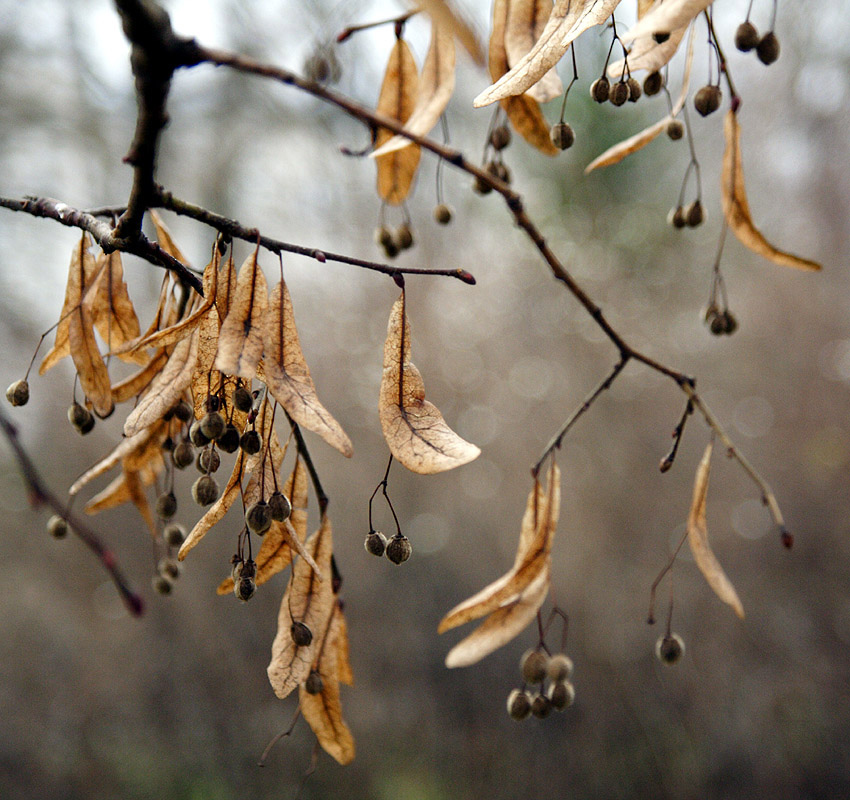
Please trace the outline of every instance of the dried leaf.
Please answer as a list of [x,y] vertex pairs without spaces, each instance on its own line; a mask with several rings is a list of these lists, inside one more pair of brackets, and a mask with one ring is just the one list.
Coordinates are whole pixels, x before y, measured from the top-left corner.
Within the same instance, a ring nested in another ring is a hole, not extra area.
[[125,484],[129,492],[131,502],[133,503],[145,522],[152,537],[156,538],[157,532],[155,519],[145,492],[145,487],[139,472],[124,471]]
[[[550,139],[550,127],[537,102],[527,94],[522,94],[515,97],[508,97],[501,100],[500,104],[505,111],[512,126],[527,142],[544,154],[554,156],[560,152]],[[489,68],[491,79],[495,82],[508,71],[509,67],[504,43],[508,0],[494,0],[492,30],[489,45]]]
[[[410,117],[416,104],[419,79],[416,65],[409,47],[403,39],[397,39],[389,58],[381,89],[376,112],[405,124]],[[378,195],[388,204],[397,205],[403,202],[409,193],[420,161],[421,149],[417,144],[376,158]],[[393,137],[393,133],[385,128],[379,128],[377,134],[374,147],[379,148]]]
[[258,250],[255,250],[245,261],[240,269],[232,302],[227,315],[222,324],[218,339],[218,348],[215,365],[218,370],[226,374],[251,379],[255,376],[257,364],[262,356],[263,345],[262,336],[262,325],[268,303],[266,280],[257,260]]
[[142,487],[152,486],[164,468],[164,461],[160,456],[159,463],[150,462],[128,479],[128,474],[123,472],[119,475],[104,489],[89,500],[84,507],[85,512],[92,515],[102,511],[117,507],[133,500],[136,482],[141,481]]
[[125,402],[140,393],[149,386],[153,380],[161,371],[168,359],[168,355],[165,349],[159,349],[145,367],[111,387],[113,401],[117,404]]
[[[504,42],[509,66],[516,64],[529,52],[541,36],[552,11],[552,0],[511,0],[507,5],[507,17]],[[557,97],[563,92],[563,86],[554,66],[546,74],[525,93],[539,103],[549,102]]]
[[152,381],[147,392],[127,418],[124,424],[124,436],[132,436],[141,430],[151,425],[159,419],[179,401],[189,386],[198,356],[198,336],[195,331],[189,337],[179,341],[162,370]]
[[[455,80],[455,48],[453,35],[435,21],[432,26],[431,42],[424,64],[419,86],[419,92],[416,105],[405,126],[405,130],[415,135],[426,136],[436,124],[448,104],[454,90]],[[409,139],[401,135],[397,135],[371,153],[371,157],[376,158],[412,145]]]
[[340,636],[340,624],[342,614],[337,603],[334,603],[333,615],[315,667],[322,680],[322,691],[317,694],[309,694],[302,683],[299,690],[299,700],[302,714],[313,731],[324,750],[343,765],[350,763],[355,755],[354,739],[342,716],[339,688],[340,655],[337,643]]
[[68,327],[69,345],[72,359],[77,370],[81,387],[96,414],[102,418],[108,417],[114,409],[114,403],[112,399],[111,384],[107,367],[98,347],[94,334],[92,317],[86,302],[81,302],[68,316]]
[[474,107],[481,107],[509,96],[522,94],[541,79],[564,55],[573,41],[587,29],[603,22],[609,18],[621,0],[558,0],[540,37],[530,51],[502,77],[473,100]]
[[[647,13],[656,1],[657,0],[638,0],[637,17],[639,20]],[[663,2],[663,0],[658,0],[659,2]]]
[[157,211],[149,208],[148,213],[154,225],[158,244],[164,251],[183,264],[189,266],[190,264],[174,241],[173,237]]
[[338,601],[335,609],[332,624],[332,631],[335,627],[334,645],[337,651],[337,677],[340,682],[349,686],[354,686],[354,677],[349,656],[349,642],[347,625],[342,608]]
[[624,42],[628,42],[657,33],[671,33],[685,27],[713,2],[713,0],[665,0],[643,16],[632,28],[621,37]]
[[91,290],[91,306],[94,325],[107,347],[108,351],[116,351],[116,355],[124,361],[146,365],[149,359],[145,353],[123,353],[117,351],[125,345],[137,339],[140,334],[139,321],[125,282],[121,258],[118,250],[108,254],[101,253],[96,260],[97,277]]
[[424,383],[418,370],[410,361],[410,329],[405,312],[405,300],[403,292],[392,308],[384,350],[383,372],[379,400],[379,412],[383,433],[393,456],[411,471],[423,474],[433,474],[460,466],[476,458],[480,453],[479,448],[461,438],[449,428],[436,406],[425,399]]
[[[197,329],[198,343],[198,357],[190,383],[195,417],[200,419],[206,412],[206,403],[210,395],[224,396],[228,412],[232,407],[230,392],[221,392],[223,375],[214,368],[221,325],[218,309],[214,307],[207,310],[201,320]],[[232,422],[240,431],[245,424],[246,415],[242,412],[235,412]]]
[[265,375],[264,379],[272,396],[300,426],[317,434],[346,457],[352,457],[353,448],[350,440],[339,424],[318,399],[313,381],[302,352],[296,328],[290,294],[282,279],[274,289],[270,298],[262,333],[266,355],[263,362]]
[[[336,603],[331,580],[320,580],[318,575],[303,558],[295,563],[290,582],[282,601],[278,618],[278,630],[272,646],[272,657],[267,670],[270,682],[277,696],[282,699],[306,679],[313,665]],[[306,542],[306,547],[324,575],[331,575],[332,535],[329,519],[325,516],[319,530]],[[293,621],[300,621],[309,627],[313,634],[311,645],[299,646],[294,643],[290,632]]]
[[467,22],[444,0],[417,0],[416,5],[423,9],[431,16],[435,23],[445,28],[452,33],[461,43],[475,62],[480,65],[484,65],[484,59],[477,37]]
[[39,368],[39,374],[43,374],[71,352],[69,339],[70,319],[72,312],[82,304],[84,298],[94,283],[98,268],[94,256],[90,253],[91,241],[85,232],[74,248],[71,259],[62,309],[56,331],[54,347],[46,354]]
[[[636,40],[628,55],[628,69],[632,73],[644,70],[651,72],[658,71],[670,61],[677,51],[688,26],[685,26],[671,32],[669,38],[659,44],[652,36],[648,35]],[[609,65],[607,73],[613,78],[619,79],[623,74],[626,63],[626,59],[620,59]]]
[[687,529],[689,544],[696,563],[709,585],[721,600],[731,606],[740,619],[744,617],[742,604],[732,584],[721,567],[709,545],[706,518],[706,502],[709,479],[712,444],[709,443],[697,469],[692,502],[687,523]]
[[722,173],[722,206],[724,215],[730,228],[735,235],[746,247],[776,264],[811,271],[821,270],[821,264],[780,250],[769,243],[753,223],[746,195],[740,143],[740,129],[735,112],[731,110],[726,115],[724,128],[726,144],[723,158]]

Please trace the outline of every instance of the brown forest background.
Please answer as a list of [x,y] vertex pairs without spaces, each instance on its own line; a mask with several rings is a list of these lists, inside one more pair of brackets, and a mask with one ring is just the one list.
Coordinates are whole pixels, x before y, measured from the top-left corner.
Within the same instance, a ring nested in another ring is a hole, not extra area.
[[[502,572],[511,559],[529,484],[528,468],[562,420],[614,363],[615,354],[570,296],[553,282],[496,197],[473,196],[466,179],[445,170],[445,192],[457,215],[448,229],[433,223],[435,161],[425,157],[411,211],[417,244],[399,263],[470,269],[478,287],[438,278],[408,280],[414,355],[432,398],[458,433],[483,447],[482,457],[460,470],[425,479],[394,469],[390,491],[416,553],[401,569],[363,553],[368,496],[383,474],[386,455],[376,412],[383,335],[396,288],[383,276],[291,257],[284,261],[303,346],[321,396],[355,442],[353,463],[309,439],[330,497],[357,679],[342,701],[359,748],[355,764],[343,770],[323,755],[302,796],[413,800],[584,797],[837,797],[850,793],[850,595],[848,585],[850,323],[848,319],[850,23],[839,2],[823,2],[816,11],[780,3],[781,60],[770,69],[733,51],[731,64],[743,101],[744,154],[754,216],[776,243],[824,262],[823,274],[807,275],[771,266],[730,241],[723,264],[740,332],[714,339],[701,322],[719,225],[718,166],[722,143],[719,115],[694,121],[709,213],[708,225],[683,234],[664,225],[687,160],[684,144],[659,141],[618,167],[584,178],[582,167],[605,147],[658,117],[661,99],[621,109],[592,107],[585,88],[603,60],[607,37],[582,37],[582,80],[566,106],[579,140],[573,149],[551,161],[515,141],[506,155],[531,213],[575,274],[635,345],[697,376],[702,394],[775,489],[797,542],[784,552],[752,487],[735,464],[716,459],[708,510],[713,543],[748,612],[743,625],[716,599],[684,553],[676,569],[674,626],[689,648],[677,669],[663,669],[651,654],[659,630],[644,624],[650,584],[684,529],[695,464],[708,436],[701,421],[691,421],[677,463],[666,476],[656,470],[683,403],[669,383],[634,364],[568,437],[559,460],[564,476],[561,520],[555,544],[553,590],[571,620],[568,651],[576,663],[577,704],[564,715],[517,724],[505,715],[504,698],[518,682],[517,658],[534,641],[531,632],[470,670],[447,671],[442,658],[460,634],[435,635],[444,611]],[[238,533],[217,530],[190,557],[172,598],[151,596],[151,544],[137,516],[111,512],[94,519],[150,602],[141,622],[125,617],[106,577],[77,540],[52,541],[44,531],[46,512],[31,510],[7,447],[0,450],[0,675],[0,795],[7,798],[179,798],[292,797],[311,756],[312,736],[303,724],[273,752],[265,770],[254,765],[268,739],[288,724],[294,705],[276,700],[264,675],[285,577],[272,580],[248,605],[214,595]],[[372,258],[378,208],[372,163],[342,157],[338,145],[363,146],[366,133],[352,120],[296,92],[224,71],[201,67],[175,77],[158,178],[175,193],[284,240]],[[135,106],[124,40],[110,2],[27,2],[0,0],[0,190],[4,195],[45,194],[84,208],[124,201],[131,177],[120,161],[131,137]],[[177,31],[294,68],[345,25],[397,11],[393,3],[220,2],[169,4]],[[50,222],[4,212],[0,217],[1,385],[22,376],[40,333],[55,321],[75,233]],[[64,419],[72,384],[69,365],[32,381],[32,402],[15,413],[25,443],[54,488],[62,490],[120,436],[120,413],[81,440]],[[361,33],[339,49],[343,92],[374,104],[392,32]],[[475,155],[482,148],[490,113],[470,109],[487,78],[464,61],[449,115],[453,145]],[[128,257],[125,271],[138,309],[151,309],[161,272]],[[205,263],[212,237],[197,224],[166,217],[178,241],[197,266]],[[747,4],[719,2],[716,14],[727,43]],[[421,65],[428,25],[415,19],[408,30]],[[180,522],[195,518],[184,475]],[[465,4],[483,34],[487,4]],[[757,1],[755,21],[765,25],[769,4]]]

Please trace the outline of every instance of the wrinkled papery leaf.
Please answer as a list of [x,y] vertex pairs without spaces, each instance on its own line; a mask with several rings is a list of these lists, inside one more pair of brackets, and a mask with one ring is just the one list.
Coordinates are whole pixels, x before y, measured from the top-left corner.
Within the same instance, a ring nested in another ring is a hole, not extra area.
[[340,683],[350,686],[354,686],[354,677],[349,656],[349,640],[346,620],[341,606],[338,602],[335,608],[331,627],[335,629],[335,642],[337,653],[337,677]]
[[[397,39],[389,58],[376,109],[377,113],[399,121],[403,124],[407,122],[414,110],[418,93],[419,76],[411,50],[403,39]],[[378,195],[390,205],[398,205],[403,202],[410,192],[420,159],[421,149],[418,144],[376,158]],[[392,138],[394,134],[386,128],[378,128],[375,143],[376,150]]]
[[[638,0],[637,18],[640,19],[647,13],[656,1],[656,0]],[[657,2],[663,2],[663,0],[657,0]]]
[[135,472],[123,472],[119,475],[106,487],[88,501],[84,507],[85,513],[93,515],[102,511],[117,507],[127,502],[131,502],[138,494],[137,486],[140,481],[143,488],[153,485],[159,475],[165,467],[161,454],[158,462],[150,462]]
[[97,276],[91,290],[92,315],[95,328],[107,346],[107,350],[115,352],[118,357],[125,361],[144,365],[148,363],[148,356],[142,352],[130,353],[117,352],[120,348],[137,339],[140,334],[140,325],[124,279],[122,260],[118,251],[107,254],[101,253],[96,260]]
[[712,449],[710,442],[699,464],[696,474],[692,502],[687,523],[688,541],[696,563],[709,585],[721,600],[731,606],[737,615],[743,619],[744,611],[740,600],[731,582],[720,565],[709,545],[706,517],[706,504]]
[[435,23],[452,33],[461,43],[476,63],[482,65],[484,64],[484,57],[477,37],[469,25],[453,8],[446,0],[416,0],[415,4],[431,16]]
[[628,31],[621,37],[624,42],[629,42],[645,36],[651,36],[656,33],[665,33],[669,34],[686,26],[711,4],[714,0],[667,0],[655,6],[647,13]]
[[[325,637],[336,601],[333,592],[332,581],[328,579],[322,580],[304,559],[299,559],[293,566],[290,582],[283,597],[278,618],[278,630],[272,645],[272,657],[267,670],[269,679],[275,694],[282,699],[306,679],[317,657],[320,646]],[[323,575],[331,575],[332,536],[330,523],[326,515],[319,529],[305,544]],[[290,631],[293,620],[307,624],[313,634],[311,645],[297,646],[292,639]]]
[[79,242],[75,245],[70,262],[64,300],[56,330],[54,347],[45,355],[39,368],[39,375],[43,374],[71,352],[69,334],[71,313],[81,305],[95,282],[98,268],[94,256],[90,253],[91,239],[84,232]]
[[[688,26],[684,26],[671,32],[669,38],[661,43],[657,43],[651,35],[647,35],[636,40],[629,52],[628,59],[628,70],[633,73],[643,70],[650,72],[658,71],[670,61],[677,51]],[[620,59],[609,65],[608,74],[613,79],[619,79],[623,74],[626,63],[626,59]]]
[[[504,41],[509,66],[513,66],[532,49],[540,37],[552,12],[552,0],[507,0],[507,16]],[[539,81],[529,88],[526,94],[541,104],[558,97],[563,91],[563,86],[554,66]]]
[[319,435],[322,439],[347,457],[353,455],[353,448],[350,440],[336,420],[319,401],[309,369],[302,352],[294,318],[291,299],[286,283],[282,279],[272,291],[262,332],[265,357],[263,361],[264,379],[271,395],[300,426]]
[[162,370],[152,381],[147,392],[127,418],[124,424],[124,436],[132,436],[157,421],[179,401],[189,386],[198,356],[198,332],[193,332],[190,336],[178,342]]
[[235,291],[227,316],[223,321],[218,336],[218,348],[215,365],[220,372],[250,380],[255,376],[257,365],[263,353],[262,328],[268,301],[266,280],[257,260],[258,250],[255,250],[245,261],[239,271]]
[[158,212],[153,209],[149,209],[148,213],[155,228],[157,241],[159,245],[164,251],[183,264],[189,267],[190,263],[186,258],[176,244],[170,232]]
[[[405,130],[419,136],[426,136],[436,124],[448,104],[455,87],[455,50],[454,39],[450,31],[440,27],[435,20],[432,26],[431,43],[423,66],[416,105],[405,126]],[[397,135],[371,153],[371,157],[376,158],[412,145],[411,141],[403,136]]]
[[687,99],[693,55],[694,38],[691,36],[685,63],[685,68],[681,91],[669,114],[662,119],[627,139],[612,146],[591,162],[585,169],[585,175],[598,168],[612,165],[618,163],[628,156],[641,149],[660,135],[666,129],[668,124],[679,114]]
[[534,46],[510,71],[479,95],[473,102],[474,107],[481,107],[509,96],[522,94],[541,79],[564,55],[572,42],[588,28],[602,23],[609,18],[621,0],[557,0],[547,23],[540,37]]
[[[522,94],[515,97],[503,98],[500,102],[513,128],[530,144],[542,153],[551,156],[557,155],[560,151],[551,141],[549,124],[542,113],[538,102],[527,94]],[[509,67],[504,43],[508,0],[493,0],[492,29],[489,45],[489,68],[491,79],[495,82],[508,71]]]
[[513,639],[533,620],[547,595],[550,583],[551,548],[560,508],[560,472],[553,460],[548,471],[546,493],[542,494],[537,480],[532,488],[523,519],[519,544],[513,568],[501,578],[449,612],[441,622],[438,629],[440,633],[483,616],[489,615],[475,631],[453,647],[446,657],[446,665],[450,668],[472,665]]
[[379,414],[384,436],[393,456],[408,469],[419,474],[432,474],[455,468],[475,459],[480,453],[479,448],[461,438],[449,428],[436,406],[425,399],[424,383],[418,370],[410,361],[410,327],[405,314],[405,297],[403,292],[392,308],[384,350],[383,373],[379,398]]
[[350,763],[355,755],[354,739],[342,716],[339,687],[340,675],[340,651],[338,647],[341,627],[344,622],[339,604],[335,602],[327,633],[320,647],[320,654],[314,667],[322,678],[322,691],[317,694],[308,694],[303,683],[299,688],[299,701],[302,714],[316,736],[323,749],[342,765]]
[[148,387],[153,380],[161,371],[168,359],[168,355],[164,348],[155,353],[146,366],[111,387],[113,401],[117,404],[124,402],[139,394]]
[[745,189],[740,142],[740,129],[736,113],[731,110],[726,115],[724,127],[726,144],[722,163],[722,204],[723,212],[729,227],[742,244],[754,252],[779,265],[812,271],[821,270],[821,264],[780,250],[769,243],[753,223]]

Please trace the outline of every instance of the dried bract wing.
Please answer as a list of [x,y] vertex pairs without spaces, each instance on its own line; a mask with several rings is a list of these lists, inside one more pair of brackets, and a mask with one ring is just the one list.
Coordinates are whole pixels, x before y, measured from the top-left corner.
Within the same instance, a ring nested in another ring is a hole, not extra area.
[[[507,5],[507,16],[505,32],[505,47],[509,66],[516,64],[531,50],[541,36],[552,11],[552,0],[511,0]],[[554,66],[546,74],[525,93],[539,103],[548,102],[563,93],[563,86]]]
[[477,37],[470,26],[452,7],[446,0],[418,0],[416,5],[425,10],[435,22],[449,31],[458,39],[476,63],[482,65],[484,64],[484,58]]
[[736,591],[717,560],[709,545],[706,518],[706,501],[709,481],[710,463],[713,444],[709,443],[699,464],[696,474],[692,502],[687,523],[687,532],[690,547],[697,565],[712,589],[722,601],[730,605],[740,618],[744,617],[743,607]]
[[670,34],[688,25],[714,1],[712,0],[665,0],[665,2],[655,5],[649,13],[644,14],[634,26],[622,36],[623,41],[628,42],[658,33],[665,33]]
[[108,417],[114,409],[110,379],[106,365],[95,340],[92,317],[88,305],[84,300],[68,316],[68,331],[70,352],[79,377],[81,387],[96,414],[102,418]]
[[724,215],[730,228],[735,235],[746,247],[776,264],[811,271],[816,271],[822,269],[819,263],[780,250],[769,243],[753,223],[746,195],[740,143],[740,129],[736,113],[731,110],[726,115],[724,129],[726,142],[722,167],[722,206]]
[[425,399],[424,383],[418,370],[410,361],[410,328],[406,318],[403,292],[392,308],[384,350],[383,373],[379,398],[379,414],[384,436],[393,456],[411,471],[423,474],[432,474],[455,468],[475,459],[480,453],[479,448],[461,438],[449,428],[436,406]]
[[123,347],[140,337],[140,325],[124,279],[122,260],[119,251],[107,254],[101,253],[96,260],[97,268],[97,276],[91,291],[91,305],[94,325],[110,352],[114,352],[122,360],[143,365],[149,363],[147,355],[140,352],[119,352]]

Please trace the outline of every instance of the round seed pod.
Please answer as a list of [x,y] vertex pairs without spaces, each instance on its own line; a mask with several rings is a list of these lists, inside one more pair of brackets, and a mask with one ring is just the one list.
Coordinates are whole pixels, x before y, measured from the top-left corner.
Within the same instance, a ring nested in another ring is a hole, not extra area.
[[778,60],[780,53],[780,46],[778,38],[774,32],[770,31],[763,36],[759,41],[756,47],[757,56],[763,64],[769,65]]
[[507,125],[499,125],[493,129],[490,135],[490,144],[495,150],[500,151],[506,148],[511,143],[511,132]]
[[238,431],[234,425],[228,424],[223,433],[216,442],[219,450],[228,453],[233,453],[239,448],[240,436]]
[[239,447],[248,455],[254,455],[260,452],[261,448],[261,440],[257,430],[246,430],[240,438]]
[[207,412],[217,412],[221,407],[221,401],[218,395],[209,395],[206,400],[205,405]]
[[502,162],[491,161],[487,166],[487,171],[496,178],[507,184],[511,184],[511,173],[508,167]]
[[188,422],[193,416],[193,409],[185,400],[181,400],[173,409],[174,416],[179,420],[184,423]]
[[476,193],[481,195],[485,195],[489,194],[492,190],[492,188],[486,181],[477,176],[473,184],[473,189]]
[[685,210],[685,214],[686,224],[690,227],[698,227],[705,219],[705,213],[702,205],[699,200],[694,200]]
[[250,531],[259,535],[263,535],[271,526],[272,519],[270,510],[268,505],[265,501],[261,500],[251,504],[246,508],[245,517],[246,525]]
[[734,334],[738,327],[738,321],[730,311],[727,310],[723,312],[722,316],[724,320],[724,332],[728,335]]
[[58,515],[54,515],[49,518],[46,528],[49,534],[54,538],[61,539],[66,537],[69,529],[69,527],[65,519],[64,519]]
[[594,81],[591,85],[590,90],[591,99],[600,104],[608,101],[610,93],[610,83],[606,77],[602,76]]
[[67,416],[69,421],[76,430],[80,431],[93,416],[84,406],[75,402],[68,407]]
[[241,576],[234,586],[234,594],[240,601],[247,602],[256,593],[256,583],[253,577],[247,577]]
[[194,448],[190,441],[184,440],[176,445],[172,453],[172,458],[175,466],[179,469],[183,469],[190,465],[194,459]]
[[627,85],[629,90],[629,94],[628,98],[629,102],[637,102],[640,98],[642,94],[642,89],[640,83],[635,78],[631,77],[627,80]]
[[643,84],[643,92],[648,96],[653,96],[659,93],[663,87],[664,80],[662,75],[658,70],[647,75]]
[[684,125],[680,120],[674,119],[668,122],[666,129],[667,136],[673,141],[677,141],[683,138],[685,131]]
[[166,543],[172,547],[179,547],[183,542],[185,540],[186,532],[184,527],[178,523],[171,523],[166,525],[163,531],[163,537]]
[[510,717],[515,720],[520,721],[527,719],[531,714],[531,696],[526,692],[519,689],[514,689],[509,693],[507,701],[507,710]]
[[276,491],[269,497],[268,505],[272,520],[282,522],[290,517],[292,510],[291,502],[287,496],[280,491]]
[[9,385],[6,391],[6,397],[9,403],[13,406],[25,406],[29,399],[29,386],[27,380],[18,380]]
[[399,565],[407,561],[410,557],[412,553],[412,545],[407,537],[396,533],[388,542],[386,548],[386,556],[394,564]]
[[709,84],[702,87],[695,93],[693,102],[695,110],[703,117],[707,116],[715,111],[719,108],[722,98],[722,92],[718,86]]
[[318,671],[312,669],[305,682],[305,691],[309,694],[314,695],[321,694],[323,687],[323,681]]
[[653,33],[652,37],[656,44],[662,44],[667,41],[670,37],[670,33],[663,31],[659,31],[654,33]]
[[680,661],[684,654],[685,647],[684,642],[678,634],[673,633],[669,635],[664,635],[657,640],[655,650],[656,656],[660,662],[667,666],[672,666],[676,664]]
[[189,438],[192,444],[196,447],[203,447],[210,443],[210,438],[206,436],[201,428],[200,422],[199,420],[195,420],[190,427],[189,432]]
[[414,243],[413,235],[410,227],[407,223],[403,223],[397,228],[395,236],[395,243],[400,251],[410,249]]
[[157,570],[159,574],[173,580],[177,579],[181,572],[181,567],[179,563],[176,559],[165,557],[160,560],[157,566]]
[[552,704],[549,698],[545,695],[538,693],[533,698],[531,704],[531,711],[534,716],[541,719],[548,717],[552,710]]
[[232,394],[232,402],[236,409],[242,412],[246,413],[250,411],[253,405],[253,397],[250,391],[244,386],[240,384],[234,390]]
[[736,48],[742,52],[748,52],[756,48],[759,43],[760,39],[757,28],[748,20],[739,25],[736,30],[734,40]]
[[213,441],[218,439],[224,432],[226,428],[226,422],[220,413],[214,411],[206,414],[200,421],[199,427],[204,436]]
[[562,653],[558,653],[549,658],[546,665],[546,674],[550,681],[557,683],[561,683],[569,680],[573,672],[573,662],[569,657]]
[[387,546],[387,540],[384,534],[379,531],[372,531],[365,537],[364,546],[367,552],[378,557],[383,556]]
[[623,81],[615,83],[610,88],[608,101],[614,106],[619,107],[623,105],[629,98],[629,88],[627,83]]
[[290,632],[292,640],[297,646],[301,647],[310,645],[313,639],[313,635],[311,630],[305,623],[298,621],[294,621],[291,625]]
[[570,148],[575,143],[575,134],[570,124],[565,122],[559,122],[552,126],[550,133],[550,138],[554,146],[562,150]]
[[215,479],[208,475],[201,475],[195,482],[192,487],[192,497],[197,504],[203,506],[208,506],[215,502],[219,496],[219,487]]
[[163,596],[170,595],[173,589],[173,584],[172,580],[165,576],[160,574],[155,574],[152,579],[152,586],[155,592]]
[[199,471],[203,473],[214,473],[219,469],[221,460],[218,451],[210,445],[202,449],[198,454],[196,461],[196,466]]
[[162,519],[166,520],[171,518],[175,515],[177,508],[177,501],[176,497],[173,492],[163,493],[159,495],[156,501],[155,509],[158,516]]
[[441,203],[434,208],[433,214],[434,218],[438,224],[445,225],[449,224],[452,218],[452,212],[449,206]]
[[167,436],[163,441],[161,445],[161,449],[165,452],[172,452],[175,446],[173,438],[171,436]]
[[686,224],[686,219],[684,209],[682,206],[673,207],[668,214],[668,223],[678,229],[684,228]]
[[91,432],[95,425],[95,417],[89,413],[89,416],[85,423],[81,426],[78,430],[81,435],[85,435]]
[[726,325],[724,316],[720,313],[715,312],[707,317],[710,332],[717,336],[725,334],[726,330]]
[[527,650],[523,655],[520,661],[520,669],[523,680],[529,684],[535,684],[540,683],[546,678],[547,662],[547,656],[541,650]]
[[575,697],[575,690],[573,684],[567,681],[552,683],[549,689],[547,695],[552,707],[559,712],[563,711],[574,703]]
[[249,558],[249,559],[241,563],[240,576],[242,578],[256,578],[257,569],[256,562]]

